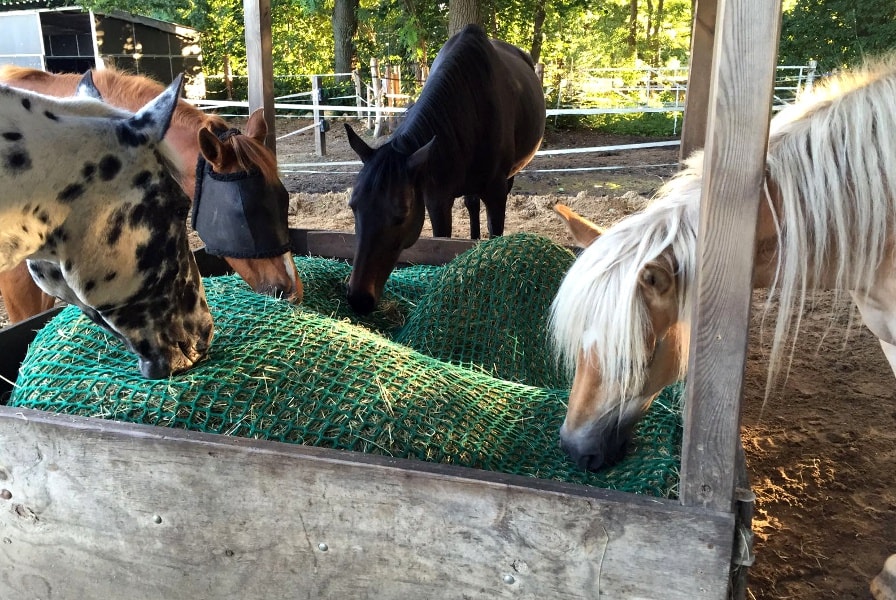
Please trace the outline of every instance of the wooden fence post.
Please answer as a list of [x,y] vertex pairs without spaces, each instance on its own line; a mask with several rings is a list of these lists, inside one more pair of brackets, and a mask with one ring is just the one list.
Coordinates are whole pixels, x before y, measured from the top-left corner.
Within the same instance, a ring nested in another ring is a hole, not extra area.
[[312,75],[312,92],[313,118],[314,128],[312,129],[315,142],[315,152],[317,156],[326,156],[326,147],[325,134],[321,110],[319,108],[322,98],[321,75]]
[[359,109],[357,114],[360,121],[365,114],[361,110],[364,100],[363,101],[362,91],[364,87],[359,71],[356,69],[352,69],[352,77],[355,87],[356,105]]
[[381,128],[382,114],[381,109],[381,83],[377,58],[371,58],[370,64],[373,92],[373,97],[372,101],[375,107],[374,128],[374,137],[378,136]]

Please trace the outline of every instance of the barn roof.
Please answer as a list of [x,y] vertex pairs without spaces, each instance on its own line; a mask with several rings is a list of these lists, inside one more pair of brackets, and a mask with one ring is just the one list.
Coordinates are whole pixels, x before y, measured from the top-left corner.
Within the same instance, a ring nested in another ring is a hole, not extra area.
[[[76,4],[70,4],[70,0],[0,0],[0,12],[59,10],[63,9],[86,12],[88,10]],[[109,10],[93,11],[96,13],[122,20],[141,24],[165,31],[182,35],[191,32],[198,32],[194,28],[187,26],[127,12],[113,9]]]

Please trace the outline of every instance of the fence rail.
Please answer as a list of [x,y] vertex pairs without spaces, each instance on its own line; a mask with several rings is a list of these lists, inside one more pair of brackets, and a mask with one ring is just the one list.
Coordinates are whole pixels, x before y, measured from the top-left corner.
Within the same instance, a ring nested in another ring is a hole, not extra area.
[[[645,113],[671,113],[673,121],[673,135],[677,134],[678,123],[686,102],[688,70],[685,66],[662,67],[602,68],[578,71],[574,77],[545,85],[545,94],[553,106],[547,109],[546,115],[555,119],[562,115],[589,115]],[[324,115],[356,114],[358,118],[364,119],[377,136],[384,132],[390,117],[404,113],[408,108],[396,104],[413,101],[412,94],[401,92],[400,79],[389,66],[380,71],[380,65],[372,59],[368,80],[357,70],[352,73],[275,76],[275,80],[296,82],[308,77],[311,90],[284,94],[276,97],[274,107],[280,114],[313,118],[312,125],[281,135],[278,139],[314,130],[316,148],[319,155],[325,154],[324,134],[328,126]],[[805,65],[777,66],[772,110],[779,110],[793,101],[800,92],[813,86],[817,77],[815,60]],[[248,108],[247,101],[200,99],[190,101],[203,110],[220,110],[230,107]],[[335,100],[348,100],[350,104],[330,103]],[[342,90],[333,95],[326,90]],[[206,76],[206,82],[216,77]],[[346,92],[354,87],[354,94]]]

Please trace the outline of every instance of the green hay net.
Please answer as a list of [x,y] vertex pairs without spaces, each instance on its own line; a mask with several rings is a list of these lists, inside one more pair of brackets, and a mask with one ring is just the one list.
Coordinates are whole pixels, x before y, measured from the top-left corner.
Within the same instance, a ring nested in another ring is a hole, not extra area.
[[187,373],[152,382],[139,376],[133,355],[70,306],[38,333],[22,365],[10,405],[156,425],[417,459],[667,497],[677,494],[681,424],[679,385],[665,389],[639,426],[629,454],[620,464],[593,474],[579,470],[558,447],[558,430],[564,418],[569,382],[549,355],[545,331],[549,305],[574,256],[569,251],[533,234],[518,234],[484,242],[443,267],[409,267],[393,272],[378,310],[364,319],[356,317],[344,301],[348,264],[306,256],[295,259],[305,286],[305,302],[297,307],[256,294],[234,275],[204,280],[216,327],[216,336],[208,358]]

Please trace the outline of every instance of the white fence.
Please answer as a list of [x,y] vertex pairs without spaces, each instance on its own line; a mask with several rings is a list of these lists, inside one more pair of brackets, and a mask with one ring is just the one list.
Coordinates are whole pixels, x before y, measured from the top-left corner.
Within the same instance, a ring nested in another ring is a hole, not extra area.
[[[672,135],[677,135],[680,118],[684,110],[687,91],[688,67],[639,67],[583,70],[572,79],[546,85],[545,94],[554,101],[545,113],[556,120],[559,115],[584,115],[662,112],[671,114],[673,121]],[[307,75],[312,81],[312,91],[275,98],[274,107],[278,116],[287,115],[314,119],[311,125],[280,135],[278,139],[310,131],[314,133],[317,155],[325,155],[325,132],[329,128],[324,115],[337,116],[354,114],[360,119],[365,119],[377,135],[384,132],[388,117],[403,114],[407,108],[390,105],[389,96],[395,97],[395,82],[375,77],[380,72],[372,66],[370,83],[366,82],[359,72],[341,74]],[[811,88],[817,76],[815,60],[806,65],[777,66],[772,109],[778,110],[792,101],[804,89]],[[323,103],[323,82],[338,76],[354,78],[355,94],[333,98],[350,101],[353,105]],[[249,107],[245,101],[192,100],[199,108],[218,110],[229,107]]]

